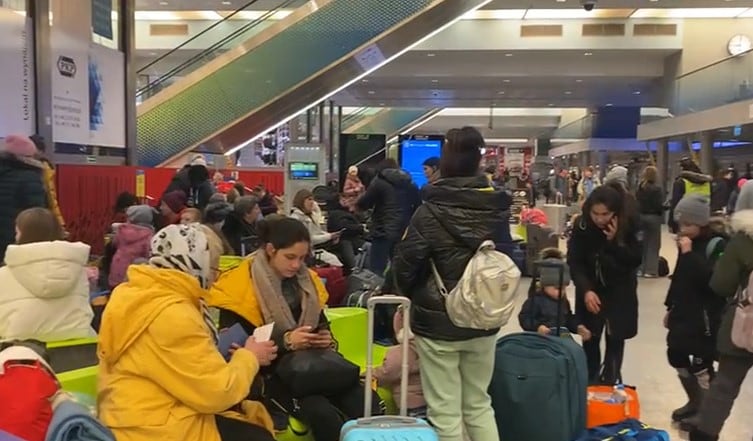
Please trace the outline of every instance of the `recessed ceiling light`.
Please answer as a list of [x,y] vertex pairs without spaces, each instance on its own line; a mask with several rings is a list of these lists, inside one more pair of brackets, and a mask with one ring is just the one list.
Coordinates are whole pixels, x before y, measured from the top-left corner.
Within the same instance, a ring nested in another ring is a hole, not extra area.
[[566,95],[570,95],[574,92],[567,90],[569,91],[565,91],[564,94]]
[[612,103],[608,103],[607,102],[606,107],[611,107],[614,105]]
[[505,93],[505,91],[499,91],[498,94],[500,95],[504,95]]
[[371,90],[367,92],[369,93],[367,94],[374,95],[375,93],[375,91]]
[[222,3],[221,1],[222,5],[230,5],[233,3],[229,1],[222,1]]
[[511,53],[506,53],[505,56],[507,57],[511,57],[514,55]]
[[434,53],[429,53],[428,52],[427,57],[434,57],[437,55]]
[[168,4],[168,2],[166,1],[160,1],[159,4],[163,6],[169,5]]
[[509,79],[504,79],[503,82],[505,83],[509,83],[512,81]]
[[384,106],[387,104],[383,103],[379,103],[380,106]]
[[549,103],[548,105],[549,107],[553,107],[555,105],[553,103]]
[[440,81],[436,79],[432,79],[431,82],[433,83],[437,83]]
[[581,79],[576,79],[575,82],[577,83],[581,83],[584,81]]
[[633,94],[636,95],[640,95],[641,93],[641,91],[634,91]]
[[563,3],[567,1],[568,0],[555,0],[559,3]]
[[584,56],[591,56],[594,54],[591,52],[586,52],[585,51]]
[[361,82],[363,83],[367,83],[370,81],[367,79],[362,79]]

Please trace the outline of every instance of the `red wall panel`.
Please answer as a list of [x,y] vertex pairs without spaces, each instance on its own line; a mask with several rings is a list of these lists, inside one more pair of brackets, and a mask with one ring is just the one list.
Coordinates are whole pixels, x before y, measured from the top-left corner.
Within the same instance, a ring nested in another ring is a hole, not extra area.
[[[114,204],[118,194],[127,191],[135,193],[137,169],[145,172],[145,190],[147,195],[155,199],[154,205],[175,174],[176,169],[158,168],[154,169],[122,166],[61,165],[57,169],[56,179],[58,200],[72,240],[81,241],[91,245],[93,254],[101,254],[104,244],[104,235],[112,221]],[[239,177],[249,188],[262,183],[274,193],[281,194],[285,188],[282,170],[267,170],[239,171]],[[225,175],[229,176],[230,172],[225,170]]]

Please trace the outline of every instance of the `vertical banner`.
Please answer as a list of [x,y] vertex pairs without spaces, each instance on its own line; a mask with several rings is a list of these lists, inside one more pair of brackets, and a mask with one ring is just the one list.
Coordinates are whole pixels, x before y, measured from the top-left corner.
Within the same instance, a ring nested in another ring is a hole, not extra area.
[[125,110],[125,86],[124,53],[96,44],[92,44],[89,53],[88,73],[89,109],[89,123],[90,137],[88,144],[97,146],[116,147],[125,147],[126,134],[125,123],[126,119]]
[[513,148],[507,147],[505,154],[505,167],[509,172],[511,176],[519,177],[523,173],[525,162],[525,148]]
[[31,21],[10,9],[0,7],[0,80],[0,122],[0,138],[11,133],[31,134],[35,132],[34,64],[33,40],[31,29]]
[[53,43],[52,100],[53,139],[57,143],[67,143],[87,145],[89,141],[89,99],[88,58],[89,42],[76,40],[66,34],[60,33],[53,38]]

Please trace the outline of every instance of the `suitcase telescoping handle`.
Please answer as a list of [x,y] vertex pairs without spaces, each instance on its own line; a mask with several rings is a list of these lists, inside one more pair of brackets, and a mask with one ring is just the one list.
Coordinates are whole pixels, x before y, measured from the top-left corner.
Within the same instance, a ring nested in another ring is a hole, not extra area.
[[563,289],[564,279],[564,271],[567,264],[566,262],[548,262],[543,260],[535,261],[535,265],[537,268],[537,274],[540,274],[541,268],[551,268],[559,270],[559,277],[560,297],[557,308],[557,324],[556,335],[561,336],[561,328],[567,324],[559,321],[563,319],[562,314],[562,300],[566,295],[566,289]]
[[397,305],[402,308],[403,326],[403,337],[401,347],[402,356],[401,365],[401,379],[400,388],[401,394],[399,406],[400,406],[400,416],[407,417],[407,395],[409,371],[409,348],[410,310],[411,301],[406,297],[391,295],[384,296],[375,296],[368,299],[367,304],[368,317],[366,369],[364,411],[364,417],[369,418],[372,413],[372,402],[373,362],[374,329],[375,319],[375,309],[377,305],[385,304],[390,304]]

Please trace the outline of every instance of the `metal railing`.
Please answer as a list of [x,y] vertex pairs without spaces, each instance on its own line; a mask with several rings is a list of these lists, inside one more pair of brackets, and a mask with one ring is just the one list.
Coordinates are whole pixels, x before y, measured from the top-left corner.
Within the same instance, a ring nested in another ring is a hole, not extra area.
[[[177,79],[185,76],[259,32],[277,15],[299,1],[295,0],[278,0],[276,6],[263,11],[251,9],[259,0],[252,0],[244,5],[190,38],[176,47],[139,69],[137,73],[141,75],[147,75],[151,72],[158,74],[145,85],[137,90],[136,95],[140,102],[151,97],[171,84]],[[241,13],[251,11],[262,13],[257,18],[243,22]],[[193,50],[200,51],[186,60],[183,55]],[[194,49],[203,41],[209,43],[207,47],[200,49]],[[233,23],[244,23],[238,26]]]
[[675,82],[673,114],[680,115],[692,113],[710,109],[723,105],[753,98],[753,48],[736,56],[731,56],[677,77]]

